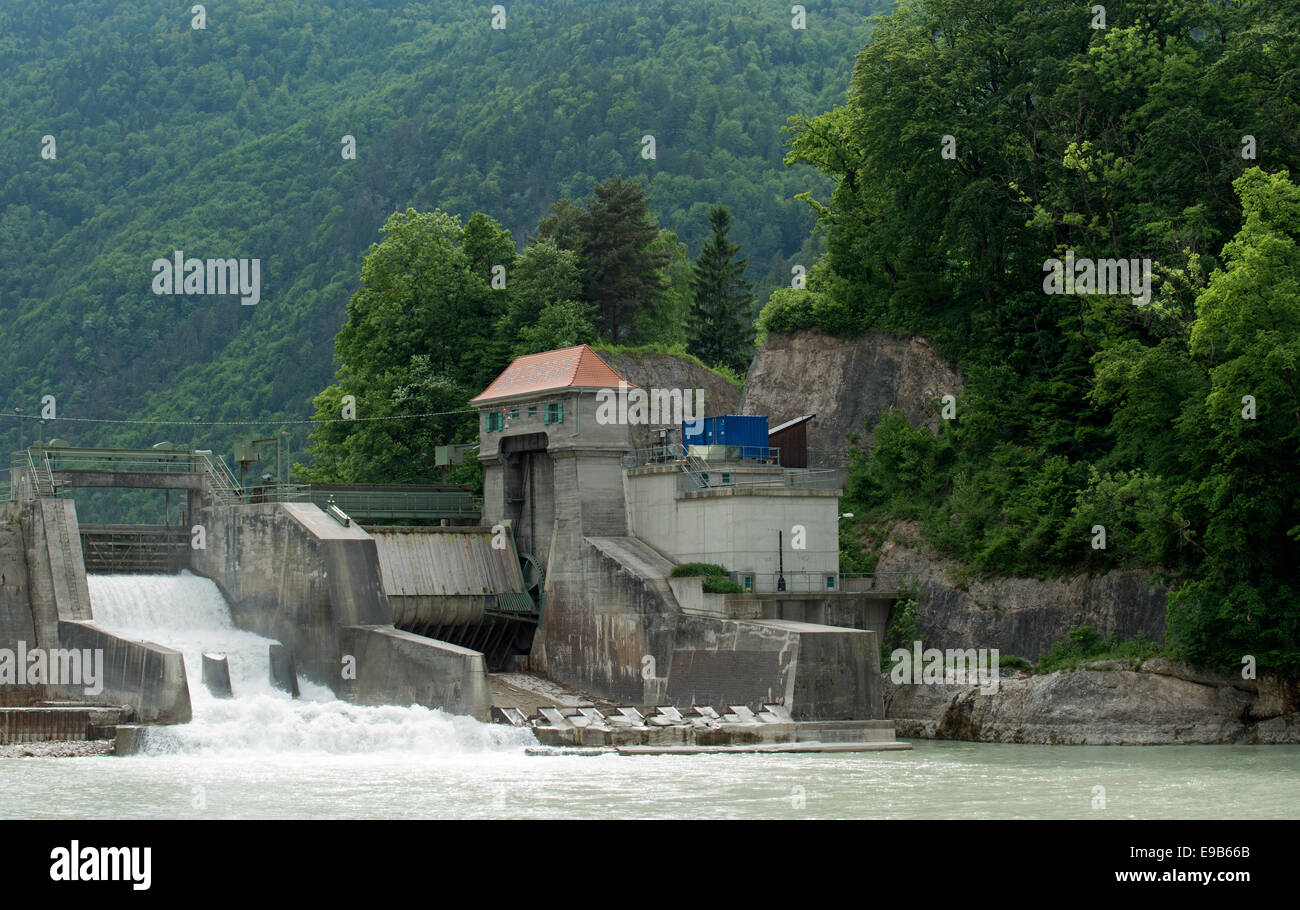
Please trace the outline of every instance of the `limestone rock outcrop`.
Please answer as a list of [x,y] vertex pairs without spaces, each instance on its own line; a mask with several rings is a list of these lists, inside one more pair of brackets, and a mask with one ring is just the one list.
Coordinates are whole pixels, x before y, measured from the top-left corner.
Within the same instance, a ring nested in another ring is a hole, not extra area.
[[1135,665],[1128,661],[1097,661],[1075,669],[1042,675],[1004,675],[993,693],[974,685],[897,685],[885,677],[886,717],[895,721],[898,736],[1003,743],[1119,745],[1300,743],[1300,689],[1296,681],[1265,674],[1257,680],[1244,680],[1196,670],[1158,657]]
[[959,394],[965,383],[959,371],[936,353],[932,345],[923,337],[872,330],[859,336],[842,338],[811,329],[787,335],[770,335],[750,366],[740,404],[740,414],[769,415],[772,425],[812,412],[817,415],[809,431],[809,449],[814,453],[843,455],[849,448],[847,437],[852,433],[864,434],[863,420],[873,423],[892,408],[901,411],[912,425],[926,424],[937,431],[939,418],[937,404],[944,394]]
[[881,573],[908,572],[917,576],[919,632],[927,647],[998,648],[1002,653],[1036,661],[1075,626],[1090,625],[1103,637],[1124,640],[1141,635],[1154,642],[1164,641],[1167,592],[1140,570],[1114,571],[1096,576],[1078,575],[1055,579],[1001,577],[963,580],[957,563],[945,558],[918,538],[916,523],[904,522],[894,527],[881,549],[877,570]]

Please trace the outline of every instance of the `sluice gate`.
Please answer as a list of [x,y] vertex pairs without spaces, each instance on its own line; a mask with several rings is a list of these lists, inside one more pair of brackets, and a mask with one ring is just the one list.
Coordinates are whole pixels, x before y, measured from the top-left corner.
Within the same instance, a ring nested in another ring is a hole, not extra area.
[[171,526],[125,525],[80,525],[79,530],[86,572],[90,574],[174,574],[188,567],[190,535],[186,528]]
[[490,671],[508,668],[514,654],[527,654],[542,611],[541,568],[529,555],[519,559],[511,534],[495,534],[487,527],[370,527],[369,532],[375,539],[383,582],[396,628],[483,652]]

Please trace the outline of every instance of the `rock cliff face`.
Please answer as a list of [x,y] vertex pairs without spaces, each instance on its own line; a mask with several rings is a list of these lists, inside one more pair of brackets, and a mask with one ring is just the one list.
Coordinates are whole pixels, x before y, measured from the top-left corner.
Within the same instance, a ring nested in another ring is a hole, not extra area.
[[1035,662],[1074,626],[1090,625],[1103,636],[1125,640],[1141,634],[1151,641],[1163,641],[1167,595],[1165,589],[1151,584],[1146,573],[1138,570],[1116,571],[1097,576],[1073,576],[1061,579],[997,578],[960,583],[954,579],[959,565],[944,558],[917,538],[915,522],[898,524],[881,549],[877,572],[914,572],[918,578],[918,630],[927,647],[950,648],[997,648],[1003,655],[1015,655]]
[[1001,679],[996,692],[985,692],[973,685],[896,685],[885,675],[886,717],[895,721],[898,736],[1004,743],[1064,744],[1255,744],[1300,743],[1300,692],[1295,681],[1266,675],[1257,680],[1244,680],[1203,673],[1163,659],[1151,659],[1132,669],[1127,661],[1099,661],[1072,671]]
[[614,353],[599,350],[598,355],[630,382],[644,388],[690,389],[705,388],[708,414],[736,413],[741,393],[732,384],[713,372],[703,368],[689,359],[668,354],[638,353]]
[[[705,407],[708,416],[739,413],[740,394],[736,387],[718,375],[685,358],[667,354],[617,353],[598,351],[599,356],[629,382],[644,389],[654,388],[692,390],[702,387],[705,391]],[[633,446],[647,444],[645,427],[630,428]]]
[[848,434],[863,431],[863,420],[874,422],[891,408],[902,411],[913,425],[925,424],[937,430],[939,414],[934,402],[946,394],[958,394],[965,384],[956,368],[939,357],[926,339],[874,330],[858,337],[842,338],[809,329],[789,335],[770,335],[750,366],[740,404],[742,414],[768,415],[773,425],[804,414],[817,413],[809,433],[809,449],[817,453],[845,454]]

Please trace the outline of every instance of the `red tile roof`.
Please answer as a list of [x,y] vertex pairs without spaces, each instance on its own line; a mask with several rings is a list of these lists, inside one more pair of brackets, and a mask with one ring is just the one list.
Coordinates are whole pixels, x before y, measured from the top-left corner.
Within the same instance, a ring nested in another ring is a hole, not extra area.
[[[618,388],[620,382],[628,382],[585,344],[574,347],[522,356],[514,360],[482,393],[472,399],[470,403],[478,403],[543,391],[570,388]],[[628,388],[637,387],[629,383]]]

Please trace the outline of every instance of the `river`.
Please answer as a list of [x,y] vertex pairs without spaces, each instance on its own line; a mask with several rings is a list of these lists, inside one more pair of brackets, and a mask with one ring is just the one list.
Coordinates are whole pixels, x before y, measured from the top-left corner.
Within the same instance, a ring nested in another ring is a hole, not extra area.
[[[338,819],[389,818],[862,818],[895,819],[999,818],[1300,818],[1300,746],[1078,747],[916,741],[912,751],[822,755],[530,756],[531,733],[418,707],[360,707],[336,700],[324,687],[301,682],[301,700],[272,689],[267,678],[267,639],[235,628],[215,584],[192,575],[90,577],[94,621],[120,634],[157,641],[184,651],[194,707],[193,723],[151,731],[147,755],[121,757],[0,759],[0,818],[204,819],[249,818]],[[200,653],[205,650],[228,654],[235,699],[213,699],[198,682]]]

